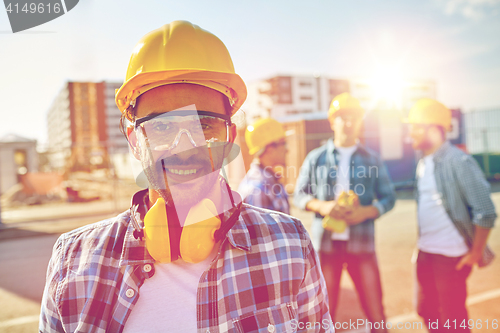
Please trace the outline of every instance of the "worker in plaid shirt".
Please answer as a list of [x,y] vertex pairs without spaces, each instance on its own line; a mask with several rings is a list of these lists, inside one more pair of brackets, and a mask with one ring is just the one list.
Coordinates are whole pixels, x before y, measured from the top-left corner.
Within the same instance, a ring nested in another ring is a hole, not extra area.
[[490,187],[476,161],[470,156],[451,144],[446,138],[446,132],[451,130],[452,118],[450,110],[440,102],[430,99],[420,99],[410,110],[408,120],[413,148],[423,153],[416,169],[419,236],[414,260],[416,264],[416,297],[417,311],[427,323],[432,322],[431,331],[451,331],[470,332],[466,304],[467,293],[466,281],[474,265],[482,267],[488,265],[494,259],[494,254],[487,245],[487,239],[497,216],[490,195]]
[[284,187],[280,182],[279,168],[284,168],[286,164],[286,155],[287,151],[284,128],[279,122],[271,118],[263,118],[248,126],[245,133],[245,141],[248,147],[250,155],[254,157],[254,161],[251,163],[250,168],[238,187],[238,192],[246,203],[259,207],[290,214],[290,209],[287,194]]
[[116,93],[116,102],[123,115],[121,123],[133,154],[142,164],[142,172],[137,179],[147,179],[149,188],[135,193],[129,210],[113,218],[80,228],[62,235],[55,244],[49,264],[40,317],[39,332],[334,332],[328,310],[326,289],[315,251],[301,222],[287,215],[243,204],[237,192],[232,191],[220,173],[221,167],[237,155],[238,149],[234,144],[236,129],[230,118],[246,99],[246,86],[234,70],[231,59],[223,43],[214,35],[188,22],[175,21],[149,33],[140,40],[132,54],[124,84]]

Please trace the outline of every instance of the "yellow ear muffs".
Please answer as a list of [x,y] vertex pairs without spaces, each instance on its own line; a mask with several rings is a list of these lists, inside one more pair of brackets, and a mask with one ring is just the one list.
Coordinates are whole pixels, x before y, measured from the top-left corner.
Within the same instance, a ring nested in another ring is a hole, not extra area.
[[[214,233],[221,227],[221,222],[217,215],[216,207],[212,201],[208,199],[204,199],[189,210],[182,232],[180,240],[180,254],[184,261],[191,263],[197,263],[206,259],[212,251],[215,245]],[[150,255],[157,261],[163,263],[167,263],[171,262],[171,253],[168,222],[164,200],[160,196],[144,217],[144,232],[146,243],[146,247]]]
[[164,200],[160,196],[144,217],[144,232],[146,243],[146,247],[150,255],[157,261],[163,263],[167,263],[171,262],[171,254],[170,247],[169,230]]
[[181,236],[180,241],[180,250],[181,256],[186,262],[195,263],[203,261],[210,255],[215,245],[215,239],[214,235],[216,230],[220,229],[221,222],[217,215],[216,207],[212,201],[208,199],[204,199],[188,212]]

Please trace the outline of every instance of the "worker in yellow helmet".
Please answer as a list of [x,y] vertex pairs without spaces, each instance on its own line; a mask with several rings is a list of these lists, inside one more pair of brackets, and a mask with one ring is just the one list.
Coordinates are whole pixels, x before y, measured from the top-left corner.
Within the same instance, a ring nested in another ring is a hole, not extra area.
[[257,121],[253,124],[248,126],[245,133],[245,140],[249,148],[249,152],[254,158],[249,170],[239,185],[238,191],[246,203],[259,207],[282,212],[286,214],[290,214],[288,196],[283,185],[279,180],[280,176],[277,171],[277,167],[286,167],[286,155],[287,151],[285,135],[285,131],[282,124],[271,118],[265,118]]
[[[384,164],[379,155],[369,149],[359,142],[364,114],[364,110],[359,101],[348,93],[343,93],[333,98],[328,114],[328,118],[334,136],[324,145],[310,152],[303,163],[295,188],[294,202],[297,207],[316,213],[311,228],[311,234],[316,247],[319,251],[321,264],[327,285],[330,301],[330,313],[334,319],[338,301],[341,274],[345,266],[353,281],[363,309],[369,321],[373,323],[385,321],[384,308],[382,302],[382,290],[375,248],[374,231],[374,221],[383,214],[392,209],[395,203],[395,192]],[[372,332],[386,332],[385,326],[373,327]],[[344,203],[346,195],[351,198]]]
[[141,164],[148,188],[137,192],[133,197],[130,209],[115,217],[63,235],[57,242],[49,266],[40,319],[40,332],[169,332],[290,331],[314,322],[323,323],[321,329],[315,325],[314,332],[333,332],[327,305],[326,287],[311,242],[300,221],[284,214],[262,210],[243,203],[237,192],[231,190],[222,174],[222,166],[239,152],[234,144],[236,129],[230,118],[246,99],[246,85],[235,72],[230,55],[221,40],[211,33],[187,21],[174,21],[146,34],[134,48],[123,85],[116,91],[116,104],[123,114],[121,124],[133,154]]
[[435,329],[441,331],[448,330],[450,326],[454,332],[471,332],[468,325],[453,325],[453,323],[467,323],[469,319],[465,303],[467,298],[466,281],[473,266],[477,264],[482,267],[490,263],[494,255],[486,244],[488,236],[497,216],[490,195],[490,187],[476,161],[470,156],[447,141],[446,133],[451,130],[452,119],[451,112],[444,104],[432,99],[420,99],[412,108],[406,121],[409,125],[413,148],[423,153],[416,170],[416,183],[418,199],[418,224],[419,228],[416,257],[416,279],[417,311],[425,320],[437,323]]

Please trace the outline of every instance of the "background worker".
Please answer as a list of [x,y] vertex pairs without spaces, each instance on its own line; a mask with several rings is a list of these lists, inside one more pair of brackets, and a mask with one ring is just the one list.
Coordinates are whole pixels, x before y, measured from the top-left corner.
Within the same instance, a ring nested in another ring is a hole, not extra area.
[[[321,264],[327,285],[330,301],[330,311],[333,319],[336,311],[342,270],[345,266],[354,283],[363,309],[369,321],[373,323],[385,320],[382,298],[382,291],[374,241],[374,220],[393,208],[395,201],[395,193],[384,164],[376,153],[363,146],[359,141],[364,112],[358,100],[347,93],[343,93],[332,100],[328,117],[334,136],[324,145],[310,152],[303,163],[295,190],[294,201],[297,207],[316,213],[311,229],[313,241],[319,250]],[[322,227],[322,219],[327,216],[345,221],[348,226],[343,232],[333,232]],[[340,194],[352,190],[359,196],[359,204],[349,208],[341,206],[337,201]]]
[[237,192],[232,191],[220,172],[224,161],[231,155],[237,129],[230,119],[246,99],[246,85],[235,72],[231,58],[224,44],[214,35],[186,21],[175,21],[145,35],[134,48],[125,81],[116,94],[116,102],[123,115],[124,130],[135,158],[140,161],[150,187],[133,195],[131,209],[117,216],[61,235],[56,244],[49,265],[40,316],[39,332],[194,332],[305,331],[308,323],[327,323],[307,330],[317,332],[333,332],[326,302],[325,285],[316,254],[301,221],[277,212],[270,213],[243,203]]
[[251,164],[249,170],[239,186],[238,191],[246,203],[263,208],[282,212],[286,214],[290,214],[288,196],[283,185],[279,182],[280,177],[277,168],[286,166],[286,157],[287,149],[284,129],[281,123],[271,118],[257,120],[253,125],[248,126],[245,133],[245,140],[248,146],[250,155],[254,156],[254,160]]
[[410,111],[408,120],[413,148],[422,152],[423,157],[419,161],[416,173],[417,185],[418,225],[419,231],[416,256],[417,300],[417,311],[425,320],[426,324],[438,320],[439,326],[434,331],[470,331],[468,327],[468,314],[465,304],[467,295],[466,288],[466,280],[475,264],[481,267],[490,263],[494,255],[486,245],[488,236],[496,218],[495,208],[490,197],[490,187],[477,163],[473,158],[451,144],[446,138],[446,132],[451,130],[451,111],[440,102],[430,99],[422,99],[417,102]]

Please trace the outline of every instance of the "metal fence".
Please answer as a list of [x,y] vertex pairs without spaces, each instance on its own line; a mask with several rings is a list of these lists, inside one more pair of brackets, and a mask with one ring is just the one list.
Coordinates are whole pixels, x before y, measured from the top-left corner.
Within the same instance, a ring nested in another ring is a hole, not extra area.
[[500,108],[485,110],[475,111],[464,114],[466,145],[468,151],[476,159],[488,179],[500,179]]
[[475,111],[464,114],[466,141],[467,150],[471,154],[496,153],[500,153],[500,108],[487,110]]

